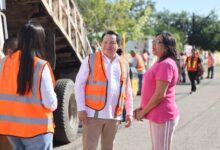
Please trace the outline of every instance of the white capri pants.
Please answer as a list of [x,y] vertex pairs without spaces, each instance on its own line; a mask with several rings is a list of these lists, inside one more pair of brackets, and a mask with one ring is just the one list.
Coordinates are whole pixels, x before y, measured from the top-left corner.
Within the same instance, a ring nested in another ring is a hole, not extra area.
[[179,119],[179,117],[178,117],[174,120],[170,120],[164,123],[158,123],[151,121],[149,121],[150,132],[152,144],[152,150],[171,150],[172,140],[174,131],[176,126],[177,126]]

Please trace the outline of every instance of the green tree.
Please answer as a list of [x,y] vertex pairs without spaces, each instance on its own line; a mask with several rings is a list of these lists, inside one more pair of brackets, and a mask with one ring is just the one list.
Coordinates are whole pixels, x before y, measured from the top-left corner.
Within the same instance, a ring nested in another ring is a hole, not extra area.
[[132,12],[132,14],[135,14],[134,17],[136,21],[136,22],[131,31],[135,34],[130,33],[131,37],[131,39],[136,40],[142,39],[146,39],[146,35],[144,33],[144,26],[149,22],[151,15],[152,11],[155,10],[154,5],[155,3],[150,1],[144,2],[146,1],[144,1],[137,3],[133,3],[133,6],[134,10],[130,12]]
[[144,37],[142,30],[143,25],[148,21],[148,16],[150,15],[151,11],[154,7],[154,3],[150,1],[142,0],[116,0],[112,1],[102,0],[77,0],[78,7],[80,8],[80,11],[84,19],[85,24],[88,31],[90,40],[94,38],[94,37],[98,37],[100,36],[100,32],[102,32],[109,29],[114,30],[121,34],[126,33],[127,38],[130,39],[140,39]]
[[214,10],[208,16],[192,15],[186,12],[176,13],[170,13],[167,9],[161,12],[157,12],[155,8],[155,3],[149,0],[83,0],[76,0],[81,13],[84,19],[85,25],[88,31],[90,41],[98,40],[102,34],[103,31],[111,29],[116,31],[121,34],[126,34],[126,40],[142,40],[149,36],[155,35],[157,33],[164,31],[168,31],[172,33],[175,37],[177,41],[177,49],[182,50],[184,44],[189,44],[194,45],[199,48],[208,49],[220,49],[220,22],[217,17]]
[[193,14],[192,17],[192,25],[191,30],[188,35],[188,42],[192,45],[194,45],[198,47],[203,49],[218,50],[220,49],[220,42],[219,38],[220,30],[220,21],[218,21],[218,18],[214,11],[211,11],[209,15],[205,17],[204,16],[200,16]]
[[144,34],[147,35],[155,35],[158,33],[165,31],[167,31],[173,34],[176,39],[177,43],[177,48],[178,50],[182,50],[183,48],[184,43],[185,45],[186,39],[188,26],[187,19],[187,13],[185,12],[179,13],[181,14],[175,13],[171,13],[167,10],[162,11],[164,12],[157,12],[155,11],[152,13],[150,21],[145,25]]
[[148,34],[154,35],[157,33],[164,31],[168,31],[172,33],[176,37],[177,41],[177,48],[181,50],[182,49],[184,44],[190,44],[195,46],[198,48],[216,50],[216,49],[220,49],[220,33],[220,23],[215,12],[216,11],[211,11],[209,15],[205,17],[204,16],[196,15],[190,15],[190,14],[186,12],[176,13],[171,13],[167,10],[162,11],[164,12],[157,12],[155,11],[152,13],[150,21],[145,25],[144,34],[146,35],[150,35]]

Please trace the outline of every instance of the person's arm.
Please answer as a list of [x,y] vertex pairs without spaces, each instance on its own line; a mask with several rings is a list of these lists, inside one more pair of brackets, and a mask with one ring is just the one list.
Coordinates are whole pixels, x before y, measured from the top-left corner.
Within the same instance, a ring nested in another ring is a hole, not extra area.
[[55,91],[54,93],[54,88],[53,84],[52,79],[48,65],[46,64],[42,72],[41,84],[41,88],[40,88],[42,99],[42,103],[44,107],[51,110],[52,111],[56,110],[57,106],[57,97]]
[[80,69],[76,77],[75,84],[75,96],[77,104],[77,106],[78,116],[79,120],[86,124],[87,122],[87,114],[85,108],[85,88],[87,80],[89,73],[88,57],[86,57],[81,65]]
[[213,54],[211,57],[212,59],[212,63],[214,67],[215,64],[215,58]]
[[198,58],[198,68],[201,69],[202,67],[202,62],[200,58]]
[[190,58],[186,57],[185,64],[189,63],[188,62],[188,59]]
[[125,127],[130,127],[132,119],[133,113],[133,96],[131,84],[129,75],[128,73],[126,88],[126,98],[125,102],[126,116],[126,123],[127,123]]
[[157,80],[156,83],[156,88],[154,93],[149,102],[142,110],[138,111],[137,112],[136,116],[137,120],[141,120],[145,114],[149,113],[151,110],[159,104],[160,104],[164,97],[166,93],[169,83],[168,81],[163,81]]

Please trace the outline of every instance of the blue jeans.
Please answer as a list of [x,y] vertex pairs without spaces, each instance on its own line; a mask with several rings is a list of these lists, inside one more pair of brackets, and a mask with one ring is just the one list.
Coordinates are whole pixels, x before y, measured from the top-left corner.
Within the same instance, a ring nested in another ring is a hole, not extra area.
[[142,86],[142,82],[143,74],[138,74],[138,92],[142,93],[141,92]]
[[53,133],[45,133],[47,134],[42,134],[34,137],[32,138],[22,138],[18,137],[8,136],[8,138],[13,148],[13,150],[53,150]]

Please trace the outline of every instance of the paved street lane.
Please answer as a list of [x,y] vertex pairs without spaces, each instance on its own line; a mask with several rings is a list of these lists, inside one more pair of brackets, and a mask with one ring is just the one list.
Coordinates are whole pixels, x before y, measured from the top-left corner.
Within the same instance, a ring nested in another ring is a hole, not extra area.
[[[173,150],[220,150],[220,114],[220,67],[218,67],[215,75],[215,79],[204,79],[198,87],[197,92],[190,95],[190,84],[182,85],[178,85],[176,89],[176,97],[177,103],[180,109],[180,120],[177,129],[175,133],[173,144]],[[114,150],[151,150],[151,143],[148,131],[148,125],[147,121],[139,122],[134,121],[132,127],[128,129],[124,128],[124,124],[120,125],[117,135]],[[67,149],[78,150],[82,150],[81,138],[78,138],[75,142],[55,149],[62,150]],[[136,108],[139,104],[140,97],[135,97],[134,104]]]

